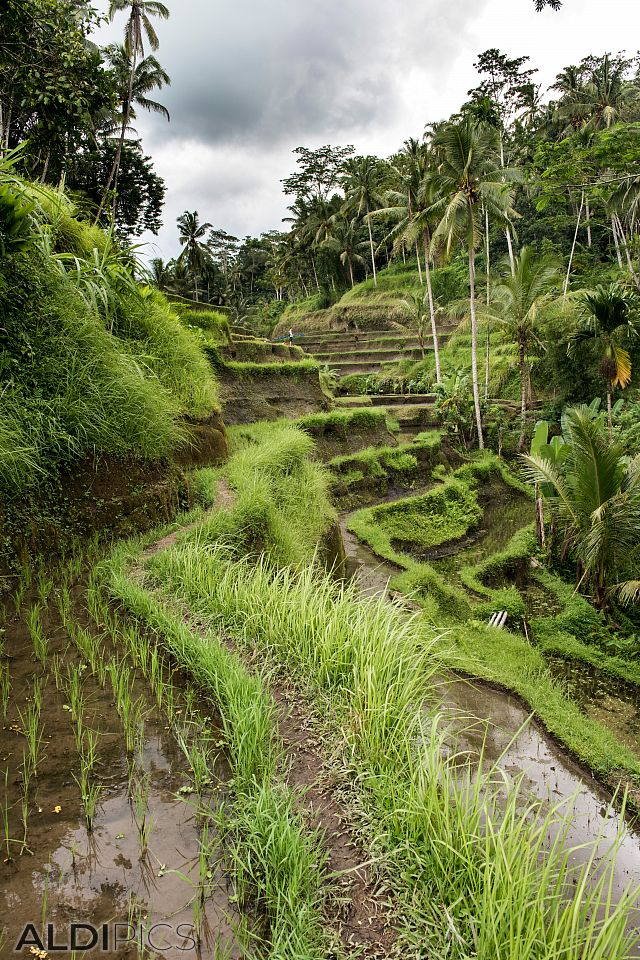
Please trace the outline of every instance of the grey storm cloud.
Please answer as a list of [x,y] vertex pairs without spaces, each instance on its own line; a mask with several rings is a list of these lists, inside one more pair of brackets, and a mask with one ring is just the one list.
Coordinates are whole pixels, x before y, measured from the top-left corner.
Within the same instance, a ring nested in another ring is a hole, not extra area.
[[[371,124],[389,120],[398,108],[398,86],[403,70],[419,59],[437,69],[455,49],[466,10],[477,12],[487,0],[437,0],[428,4],[409,2],[400,6],[379,0],[270,0],[212,3],[208,0],[191,0],[182,8],[173,7],[171,21],[158,25],[161,42],[159,57],[172,78],[172,86],[161,93],[171,115],[170,137],[194,139],[214,146],[241,141],[272,145],[294,137],[324,139],[349,134],[352,138]],[[158,118],[149,123],[157,136],[167,137]]]

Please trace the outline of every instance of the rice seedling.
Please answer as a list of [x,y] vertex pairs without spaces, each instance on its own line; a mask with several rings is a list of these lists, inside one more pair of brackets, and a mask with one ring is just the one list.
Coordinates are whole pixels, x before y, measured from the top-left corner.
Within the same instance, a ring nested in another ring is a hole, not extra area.
[[0,701],[2,708],[3,717],[6,721],[11,690],[11,683],[10,670],[8,665],[4,660],[0,660]]
[[37,775],[38,766],[43,758],[41,751],[43,732],[40,721],[41,713],[41,700],[34,699],[23,712],[18,708],[18,716],[23,734],[26,740],[27,748],[25,755],[25,765],[24,769],[29,771],[29,775]]
[[140,859],[144,859],[147,855],[150,837],[153,831],[154,824],[153,820],[149,817],[149,808],[148,804],[149,794],[149,787],[148,778],[144,774],[136,779],[134,784],[133,801],[134,818],[138,832],[139,839]]
[[5,770],[5,783],[4,802],[1,809],[4,844],[7,861],[11,860],[11,844],[17,842],[12,839],[10,829],[10,821],[9,816],[10,806],[8,792],[8,783],[9,771],[7,767]]
[[100,739],[100,735],[98,731],[86,729],[84,733],[79,754],[84,777],[88,780],[94,773],[98,758],[98,746]]
[[31,770],[27,754],[24,750],[22,768],[23,773],[21,789],[20,804],[20,819],[22,827],[21,856],[25,851],[30,852],[27,844],[29,828],[29,801]]
[[57,601],[57,606],[63,627],[69,632],[72,628],[73,621],[72,610],[72,600],[69,585],[63,580],[60,586]]
[[74,726],[74,733],[76,744],[76,748],[80,753],[83,736],[86,701],[84,696],[82,684],[82,676],[83,670],[81,665],[68,664],[66,691],[68,699],[72,722]]
[[19,616],[21,612],[23,602],[28,586],[24,579],[21,577],[15,590],[13,596],[14,606],[16,615]]
[[101,785],[91,779],[91,775],[81,766],[80,779],[74,776],[74,778],[80,789],[86,827],[88,833],[92,832],[94,827],[96,812],[99,805],[103,790]]
[[203,924],[206,916],[206,902],[211,894],[213,875],[211,864],[213,853],[213,844],[210,838],[208,821],[205,820],[198,842],[198,876],[195,894],[193,901],[193,928],[197,944],[200,945],[202,941]]
[[210,786],[213,781],[212,773],[215,763],[215,757],[212,740],[201,737],[197,737],[190,739],[186,736],[184,730],[176,730],[175,734],[177,742],[186,759],[192,773],[196,793],[200,801],[206,787]]
[[27,616],[27,620],[34,649],[35,658],[42,663],[46,662],[48,651],[48,639],[44,631],[41,618],[41,606],[35,603],[29,610]]
[[45,608],[53,590],[53,578],[47,574],[46,568],[44,566],[40,566],[37,575],[37,584],[38,596],[41,603]]

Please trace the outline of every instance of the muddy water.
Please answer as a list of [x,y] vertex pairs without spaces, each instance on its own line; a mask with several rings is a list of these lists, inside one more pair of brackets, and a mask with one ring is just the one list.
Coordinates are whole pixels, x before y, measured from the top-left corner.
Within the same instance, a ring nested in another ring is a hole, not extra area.
[[[12,676],[12,695],[8,714],[0,732],[0,755],[8,772],[7,786],[0,782],[0,805],[7,804],[10,837],[15,841],[22,837],[20,805],[24,740],[19,713],[28,704],[36,671],[45,683],[42,711],[43,757],[29,794],[29,824],[25,850],[16,842],[9,843],[9,857],[3,837],[0,861],[0,930],[6,930],[0,956],[10,956],[26,924],[33,924],[50,956],[66,956],[51,947],[71,946],[71,923],[86,924],[98,930],[98,946],[77,956],[132,959],[141,956],[167,958],[240,958],[243,954],[235,932],[242,922],[222,868],[222,853],[211,825],[206,899],[200,924],[201,942],[196,950],[194,932],[194,897],[198,884],[201,829],[185,759],[148,694],[145,700],[144,744],[136,759],[136,776],[148,784],[146,821],[152,825],[147,852],[142,854],[134,805],[129,800],[127,755],[109,684],[104,691],[87,669],[82,676],[86,727],[100,732],[95,780],[103,788],[92,833],[86,830],[79,789],[80,766],[65,691],[57,692],[53,676],[32,660],[32,646],[23,618],[8,616],[6,651]],[[53,615],[47,622],[50,656],[59,653],[68,665],[82,662]],[[224,799],[226,769],[221,758],[212,772],[211,794],[206,799],[212,808]],[[94,935],[87,929],[78,932],[78,947],[90,941]],[[139,696],[144,686],[139,683],[133,692]],[[19,955],[32,955],[28,944]],[[52,937],[43,932],[52,924]]]
[[[494,690],[479,683],[451,678],[440,678],[438,686],[445,718],[451,725],[451,738],[457,749],[464,751],[472,762],[478,762],[483,751],[485,764],[499,763],[499,767],[514,778],[524,774],[523,787],[526,795],[547,805],[554,805],[575,795],[567,837],[569,846],[588,845],[572,854],[574,864],[585,862],[590,856],[594,840],[598,838],[597,859],[604,862],[621,826],[619,815],[612,806],[610,793],[596,782],[581,765],[573,761],[529,714],[516,698],[505,692]],[[363,595],[371,596],[388,594],[388,582],[397,572],[396,568],[378,559],[372,551],[345,528],[346,518],[342,522],[348,566],[348,575],[360,585]],[[629,883],[640,883],[640,832],[628,827],[617,852],[614,881],[614,892],[618,897]]]
[[582,662],[568,660],[558,656],[544,655],[553,676],[563,684],[572,698],[581,706],[585,713],[612,730],[618,739],[628,747],[630,751],[640,758],[640,690],[634,685],[613,677]]
[[[485,767],[498,762],[501,769],[514,778],[524,775],[523,788],[525,797],[540,800],[548,809],[571,797],[575,799],[565,812],[571,814],[566,843],[571,847],[587,846],[572,853],[572,863],[579,864],[590,856],[594,840],[598,838],[596,860],[603,863],[616,840],[620,825],[620,817],[611,803],[611,794],[590,777],[583,767],[568,756],[536,722],[531,720],[528,712],[515,697],[471,681],[446,679],[440,682],[441,703],[451,724],[456,746],[476,764],[483,752]],[[640,883],[640,832],[628,826],[617,853],[614,880],[614,895],[619,897],[630,883]]]

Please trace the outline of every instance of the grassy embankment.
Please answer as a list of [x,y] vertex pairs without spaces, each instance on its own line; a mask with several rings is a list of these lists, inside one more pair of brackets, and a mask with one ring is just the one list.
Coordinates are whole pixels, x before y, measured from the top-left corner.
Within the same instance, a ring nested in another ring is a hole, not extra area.
[[[548,671],[544,652],[561,653],[603,668],[606,662],[609,673],[631,680],[639,676],[633,665],[605,654],[576,638],[604,628],[600,618],[583,598],[570,596],[572,592],[556,577],[529,569],[535,543],[532,527],[522,527],[505,546],[484,559],[465,565],[465,537],[483,518],[480,500],[493,478],[526,496],[532,495],[497,459],[489,455],[464,466],[424,495],[361,510],[350,519],[349,528],[379,556],[397,566],[400,572],[391,585],[419,602],[431,623],[448,628],[437,648],[448,667],[496,683],[519,694],[553,735],[601,776],[615,782],[615,771],[622,771],[640,781],[640,761],[601,724],[586,716]],[[518,567],[562,601],[562,606],[550,615],[530,619],[538,644],[533,646],[523,634],[487,626],[492,611],[507,610],[512,624],[525,616],[525,597],[515,584]],[[420,554],[439,556],[438,547],[459,540],[453,562],[420,560]],[[496,522],[505,527],[509,517],[501,511]],[[522,514],[523,504],[516,505]]]
[[63,193],[10,178],[10,189],[35,205],[24,224],[21,245],[8,246],[0,264],[0,326],[3,332],[0,359],[0,496],[10,517],[36,498],[50,501],[56,495],[59,473],[86,457],[132,458],[141,462],[168,458],[189,439],[183,418],[204,419],[219,408],[215,376],[201,347],[161,295],[134,281],[132,262],[109,235],[79,219],[72,203]]
[[[574,875],[560,839],[545,852],[549,824],[560,816],[558,809],[545,813],[522,802],[518,786],[509,787],[489,769],[477,777],[459,758],[444,750],[441,726],[420,705],[429,700],[437,639],[422,617],[410,617],[381,600],[360,601],[352,588],[338,585],[309,566],[312,535],[319,523],[286,504],[309,444],[293,427],[286,442],[284,433],[239,449],[230,462],[226,477],[238,494],[235,505],[218,509],[173,547],[144,562],[143,579],[134,573],[140,561],[140,543],[121,548],[97,573],[102,586],[188,671],[193,671],[220,706],[234,770],[245,742],[257,743],[258,757],[263,749],[250,730],[253,701],[229,700],[237,653],[279,669],[316,702],[328,750],[337,752],[372,858],[389,878],[403,907],[405,945],[462,960],[472,942],[477,958],[600,958],[630,955],[631,944],[624,934],[629,899],[616,908],[607,903],[607,871],[591,886],[592,865]],[[322,895],[318,882],[319,852],[315,846],[301,844],[288,802],[274,803],[286,788],[259,765],[250,785],[239,775],[234,806],[227,814],[242,893],[258,891],[271,921],[272,957],[319,957]],[[319,488],[310,489],[305,466],[296,502],[312,512]],[[268,522],[256,523],[249,492],[258,488]],[[197,617],[186,626],[180,614],[186,608]],[[282,845],[265,841],[281,834]],[[260,674],[261,686],[268,686],[267,674]],[[208,473],[211,495],[215,477]],[[318,483],[322,472],[312,465]]]

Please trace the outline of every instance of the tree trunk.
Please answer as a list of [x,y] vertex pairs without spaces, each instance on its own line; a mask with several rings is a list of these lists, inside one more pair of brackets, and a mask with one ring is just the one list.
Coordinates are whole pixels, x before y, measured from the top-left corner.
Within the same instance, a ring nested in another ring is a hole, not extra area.
[[421,258],[420,256],[418,243],[416,240],[416,253],[418,268],[420,283],[421,286],[423,286],[423,280],[421,264]]
[[587,228],[587,242],[589,247],[593,246],[592,245],[592,239],[590,219],[590,209],[588,197],[587,195],[585,198],[585,209]]
[[623,269],[623,264],[620,246],[616,224],[615,219],[613,214],[611,217],[611,225],[615,248],[618,265],[621,270]]
[[313,272],[317,289],[318,292],[320,292],[320,287],[316,269],[315,260],[312,254],[311,256],[311,260]]
[[490,305],[490,254],[489,231],[489,217],[488,210],[485,206],[485,248],[486,270],[486,301],[487,305]]
[[519,454],[523,451],[525,442],[526,426],[527,400],[527,378],[525,345],[522,341],[518,345],[518,362],[520,378],[521,392],[521,430],[517,447]]
[[[489,217],[488,208],[485,207],[485,248],[486,270],[486,302],[488,307],[490,304],[490,253],[489,230]],[[485,400],[488,399],[489,385],[490,359],[490,329],[487,324],[486,339],[485,362]]]
[[609,437],[611,438],[612,436],[613,425],[612,420],[612,390],[610,381],[607,381],[607,408],[608,430]]
[[370,248],[371,258],[373,273],[374,283],[374,287],[377,287],[377,275],[376,270],[374,249],[371,225],[371,221],[369,215],[369,210],[367,205],[367,221],[369,237]]
[[581,201],[578,213],[576,227],[572,246],[569,261],[563,292],[563,301],[566,300],[572,265],[576,246],[582,212],[584,205],[585,196],[583,190],[581,197]]
[[437,384],[441,384],[441,374],[438,336],[430,272],[429,255],[429,240],[428,233],[425,233],[424,238],[425,270],[430,317],[435,359]]
[[640,282],[636,274],[630,253],[625,232],[621,221],[618,215],[616,213],[615,218],[617,223],[620,241],[624,250],[629,270],[637,287],[640,287]]
[[354,286],[354,280],[353,267],[351,259],[350,258],[348,262],[349,268],[350,280],[352,289]]
[[475,304],[475,252],[471,247],[468,254],[469,263],[470,297],[471,337],[472,341],[471,345],[472,375],[473,390],[475,414],[479,449],[484,449],[484,443],[478,381],[477,352],[477,322]]
[[510,227],[508,225],[505,230],[506,235],[509,257],[512,276],[515,276],[515,261],[513,249],[512,242]]

